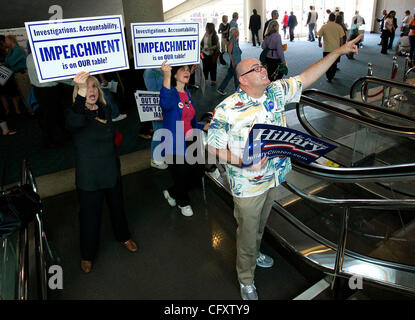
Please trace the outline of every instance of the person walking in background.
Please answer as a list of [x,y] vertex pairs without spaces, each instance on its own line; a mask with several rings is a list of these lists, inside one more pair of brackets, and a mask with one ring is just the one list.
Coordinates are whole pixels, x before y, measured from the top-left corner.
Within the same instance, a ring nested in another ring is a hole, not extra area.
[[[353,21],[357,21],[357,22],[359,29],[364,25],[365,25],[365,21],[363,17],[360,15],[358,10],[355,11],[355,15],[352,19],[351,25],[355,22]],[[360,41],[358,45],[363,48],[364,36],[361,41]],[[346,28],[346,33],[347,31],[347,26]],[[364,30],[362,30],[363,32],[364,35]]]
[[314,6],[310,6],[310,11],[308,14],[306,25],[306,26],[308,25],[309,30],[308,41],[312,41],[311,42],[315,41],[314,35],[314,31],[318,17],[318,15],[316,11]]
[[[153,120],[152,123],[154,132],[151,144],[151,161],[150,165],[155,168],[163,170],[168,168],[168,166],[161,155],[154,152],[155,148],[160,144],[160,141],[155,140],[155,134],[158,130],[163,128],[163,118],[157,120]],[[160,68],[152,68],[145,70],[143,75],[146,88],[149,91],[158,92],[161,90],[163,83],[163,74]]]
[[[10,112],[8,97],[11,99],[16,115],[20,115],[21,113],[19,107],[19,100],[20,102],[19,95],[17,85],[14,77],[12,76],[7,80],[6,85],[0,86],[0,101],[4,110],[4,116],[7,117]],[[5,36],[0,34],[0,65],[5,65],[5,59],[7,55],[7,50],[5,42]]]
[[230,28],[234,28],[232,27],[238,28],[238,24],[237,21],[239,17],[238,13],[236,12],[235,11],[232,15],[232,19],[230,23]]
[[[279,18],[279,14],[277,10],[272,10],[271,15],[271,19],[267,21],[266,22],[264,26],[263,35],[263,39],[265,38],[266,30],[267,32],[268,25],[271,21],[275,21]],[[288,18],[287,16],[287,20],[288,22]]]
[[409,33],[409,23],[411,19],[410,12],[411,11],[407,10],[406,9],[404,18],[402,19],[402,23],[401,30],[402,32],[406,37]]
[[[322,45],[321,40],[324,39],[323,57],[327,56],[332,52],[340,47],[343,43],[345,34],[343,28],[339,24],[335,23],[336,16],[332,12],[329,17],[329,21],[319,29],[318,36],[319,46],[321,49]],[[338,60],[336,60],[330,67],[326,72],[327,81],[331,84],[333,78],[334,78],[336,73]]]
[[216,87],[217,64],[214,60],[214,54],[216,50],[219,50],[219,42],[217,34],[215,30],[215,27],[213,23],[207,23],[206,25],[205,34],[201,42],[201,46],[203,66],[203,71],[205,79],[208,80],[210,73],[211,85]]
[[251,15],[249,25],[249,29],[250,31],[251,29],[253,46],[256,46],[255,36],[256,37],[258,44],[258,46],[260,46],[260,42],[258,32],[260,30],[261,26],[261,19],[260,15],[257,14],[257,10],[255,9],[253,9],[253,15]]
[[227,44],[229,40],[229,35],[230,25],[228,22],[228,17],[227,15],[223,15],[222,18],[222,22],[219,27],[218,32],[220,35],[221,33],[221,52],[224,53],[227,51]]
[[288,20],[289,17],[286,10],[284,13],[283,21],[282,22],[284,35],[284,39],[287,39],[287,32],[286,32]]
[[73,137],[75,149],[75,178],[80,208],[79,217],[80,223],[81,269],[86,273],[90,272],[98,250],[101,220],[104,198],[108,204],[111,221],[116,240],[123,244],[131,253],[138,250],[137,246],[131,238],[125,213],[121,178],[120,161],[115,143],[116,132],[112,120],[111,109],[107,106],[98,80],[85,72],[79,72],[74,79],[75,85],[73,95],[73,105],[65,110],[65,115],[67,128],[73,133]]
[[262,44],[262,48],[264,49],[268,48],[269,49],[266,56],[266,63],[268,75],[270,81],[274,81],[283,77],[283,73],[279,71],[279,64],[286,64],[285,60],[281,37],[279,33],[279,25],[277,21],[273,21],[269,24],[266,36]]
[[239,30],[236,28],[230,28],[230,40],[228,44],[228,48],[227,51],[229,55],[230,59],[230,65],[226,76],[222,82],[217,90],[218,93],[222,95],[226,95],[225,90],[230,80],[234,77],[234,81],[235,91],[238,87],[238,81],[236,75],[236,68],[241,60],[241,56],[242,52],[239,46]]
[[165,60],[161,67],[163,74],[163,85],[160,91],[160,105],[162,109],[163,119],[163,128],[169,130],[171,136],[165,137],[165,142],[168,146],[164,152],[173,181],[173,186],[162,192],[171,207],[178,206],[184,216],[193,216],[193,211],[190,203],[189,190],[200,182],[203,172],[199,164],[189,164],[185,158],[187,147],[198,140],[194,134],[193,129],[208,131],[209,124],[204,125],[197,122],[196,113],[190,93],[186,88],[187,83],[189,82],[191,70],[189,66],[176,66],[172,68]]
[[388,49],[392,49],[395,36],[396,31],[398,28],[397,20],[396,15],[396,11],[393,10],[389,13],[392,20],[392,29],[388,46]]
[[[30,115],[33,115],[33,111],[31,107],[27,103],[27,98],[29,97],[30,89],[31,89],[30,82],[27,71],[26,62],[26,54],[23,48],[18,45],[15,35],[6,35],[4,44],[8,51],[5,60],[4,65],[10,69],[14,71],[13,77],[22,101]],[[20,113],[16,109],[16,113],[19,114]]]
[[387,54],[387,51],[389,43],[389,39],[391,38],[395,31],[393,21],[393,11],[391,11],[386,17],[385,21],[384,22],[384,28],[381,35],[382,39],[382,45],[381,54]]
[[290,40],[292,43],[294,40],[294,30],[295,28],[298,24],[297,19],[292,10],[290,13],[290,14],[287,25],[288,25],[289,28]]
[[410,49],[410,54],[409,58],[413,65],[415,61],[414,53],[415,55],[415,12],[412,18],[409,23],[409,32],[408,37],[409,35]]
[[335,17],[335,23],[336,23],[341,26],[344,32],[343,42],[341,43],[345,43],[347,39],[346,33],[347,35],[347,29],[344,23],[344,19],[343,15],[340,14]]
[[326,11],[326,18],[324,22],[323,20],[323,24],[327,23],[329,20],[330,19],[328,19],[331,13],[331,11],[332,10],[328,9]]
[[387,15],[388,14],[386,9],[383,9],[382,12],[382,17],[376,19],[379,24],[379,30],[381,34],[380,39],[381,37],[380,43],[379,41],[378,45],[382,45],[383,40],[382,38],[382,34],[384,29],[384,25]]

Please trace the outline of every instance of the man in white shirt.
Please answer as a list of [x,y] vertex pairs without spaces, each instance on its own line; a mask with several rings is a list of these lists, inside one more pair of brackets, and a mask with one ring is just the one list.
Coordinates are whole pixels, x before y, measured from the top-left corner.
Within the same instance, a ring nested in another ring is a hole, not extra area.
[[[358,10],[355,11],[355,15],[352,19],[352,21],[351,25],[353,25],[355,21],[359,28],[363,25],[365,25],[365,21],[363,17],[360,15]],[[364,36],[359,44],[360,47],[363,47],[363,44]],[[364,34],[364,30],[360,29],[359,32]]]
[[277,186],[285,180],[285,176],[291,169],[291,161],[289,157],[277,157],[270,159],[263,157],[259,162],[252,164],[242,162],[243,151],[251,129],[256,123],[286,126],[285,106],[289,103],[300,101],[302,90],[308,87],[321,77],[332,64],[343,54],[358,53],[356,43],[360,40],[361,36],[336,49],[297,76],[272,82],[269,81],[266,68],[257,60],[251,58],[241,61],[236,68],[239,84],[237,92],[224,100],[215,108],[214,115],[208,133],[208,148],[209,152],[216,155],[225,165],[226,171],[234,202],[234,215],[238,225],[236,236],[237,255],[236,266],[242,300],[259,300],[254,282],[254,274],[256,266],[270,268],[273,264],[273,258],[260,252],[260,246],[265,226],[277,193]]
[[315,41],[314,32],[314,31],[318,17],[318,15],[316,11],[314,6],[310,6],[310,11],[308,14],[307,22],[306,25],[308,25],[309,29],[309,36],[308,41],[312,42]]

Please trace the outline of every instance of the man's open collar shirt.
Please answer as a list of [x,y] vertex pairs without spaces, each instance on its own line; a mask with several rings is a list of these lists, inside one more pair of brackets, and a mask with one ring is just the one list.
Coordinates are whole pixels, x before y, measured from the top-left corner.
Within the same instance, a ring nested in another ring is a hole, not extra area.
[[[215,109],[213,118],[208,133],[208,144],[218,149],[229,149],[231,153],[242,158],[247,139],[250,131],[255,124],[271,124],[281,126],[286,126],[285,108],[286,104],[300,102],[302,87],[301,78],[298,76],[290,78],[278,80],[269,84],[262,97],[258,99],[252,98],[242,90],[238,88],[237,92],[222,101]],[[250,197],[259,195],[271,188],[285,181],[285,176],[291,169],[291,163],[290,158],[275,157],[267,162],[266,166],[259,171],[250,170],[230,164],[225,164],[229,182],[233,195],[237,197]]]

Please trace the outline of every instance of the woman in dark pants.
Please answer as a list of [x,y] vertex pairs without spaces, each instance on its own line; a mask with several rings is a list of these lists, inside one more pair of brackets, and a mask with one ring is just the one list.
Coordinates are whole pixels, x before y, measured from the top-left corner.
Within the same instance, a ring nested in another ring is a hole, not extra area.
[[392,11],[386,16],[384,24],[384,28],[381,35],[382,41],[382,45],[381,54],[387,54],[388,45],[390,40],[389,40],[395,32],[393,20],[393,13]]
[[165,143],[169,147],[165,152],[165,158],[169,165],[168,167],[173,179],[173,186],[167,190],[163,190],[163,195],[172,207],[178,205],[181,211],[184,216],[193,216],[193,211],[190,205],[190,201],[188,191],[201,180],[201,166],[197,164],[190,165],[185,158],[186,150],[188,146],[196,141],[194,129],[204,130],[208,130],[209,124],[204,125],[197,122],[196,118],[196,114],[189,91],[185,87],[189,82],[191,70],[189,66],[179,66],[173,68],[165,62],[160,66],[164,76],[162,89],[160,91],[160,105],[162,109],[163,119],[163,127],[171,132],[171,136],[166,138]]
[[217,34],[215,30],[215,27],[213,23],[206,23],[206,32],[201,42],[201,46],[203,66],[203,72],[205,78],[207,81],[210,73],[211,85],[216,86],[217,65],[217,61],[214,56],[215,52],[219,49],[219,42]]
[[74,79],[75,84],[73,98],[74,104],[65,111],[67,128],[72,132],[75,147],[76,171],[76,183],[80,207],[81,268],[86,273],[91,271],[93,261],[98,250],[101,217],[104,199],[108,203],[111,221],[115,236],[129,251],[134,252],[138,250],[136,244],[131,240],[124,209],[120,167],[120,163],[115,144],[115,129],[112,122],[111,109],[106,105],[102,90],[97,79],[86,72],[79,72]]

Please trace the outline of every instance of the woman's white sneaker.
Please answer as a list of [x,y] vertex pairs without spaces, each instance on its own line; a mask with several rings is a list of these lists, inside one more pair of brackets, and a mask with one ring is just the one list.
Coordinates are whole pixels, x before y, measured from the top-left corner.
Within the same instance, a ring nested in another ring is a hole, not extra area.
[[151,160],[151,167],[152,167],[163,170],[168,168],[168,165],[163,161]]
[[181,213],[185,216],[192,216],[193,214],[193,213],[192,209],[190,205],[186,206],[183,207],[179,206],[180,210],[181,208]]
[[177,206],[176,205],[176,200],[170,196],[168,190],[165,190],[164,189],[163,194],[165,198],[168,202],[171,207]]

